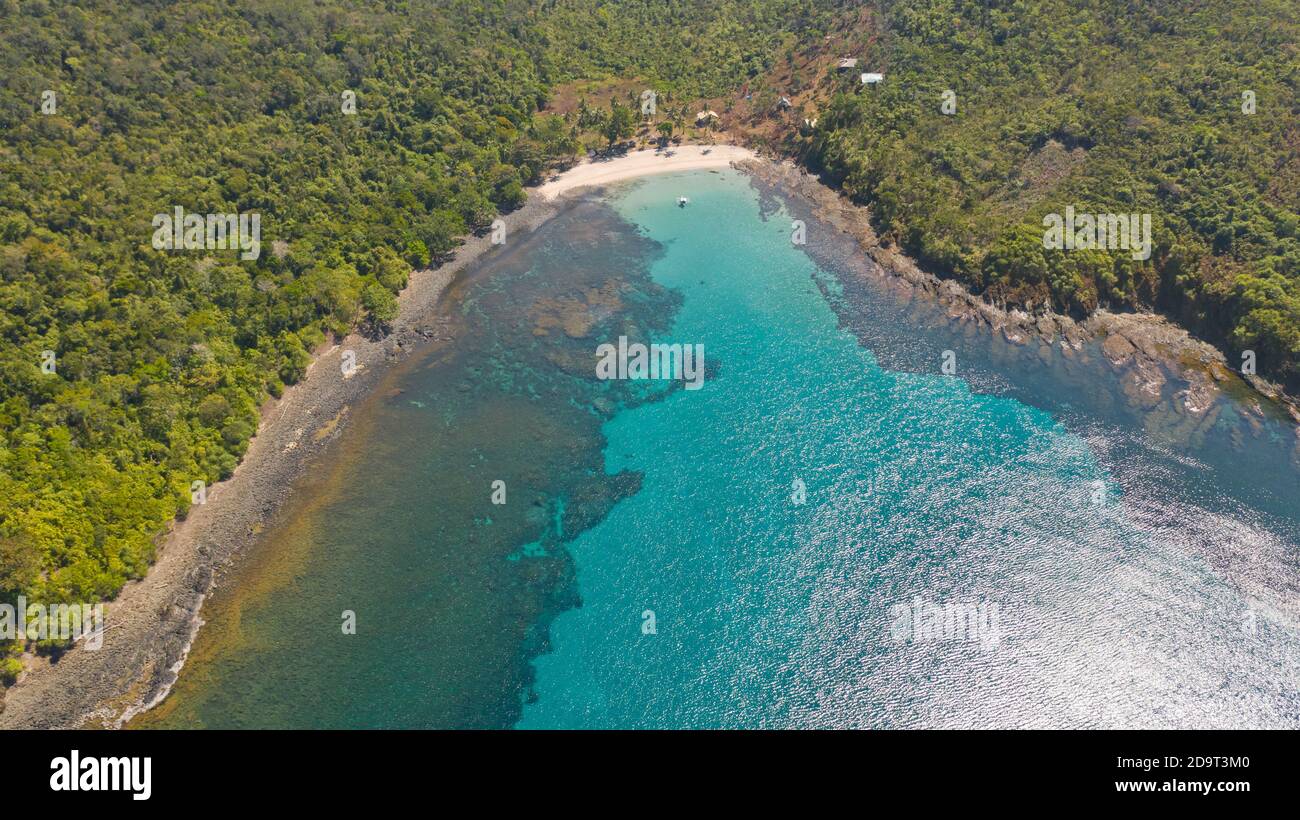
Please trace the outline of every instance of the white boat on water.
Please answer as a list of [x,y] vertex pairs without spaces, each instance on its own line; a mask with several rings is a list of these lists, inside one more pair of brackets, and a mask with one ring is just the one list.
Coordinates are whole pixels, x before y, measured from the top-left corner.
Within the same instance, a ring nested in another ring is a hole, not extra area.
[[689,199],[684,196],[680,196],[677,201],[679,207],[684,207],[689,203]]

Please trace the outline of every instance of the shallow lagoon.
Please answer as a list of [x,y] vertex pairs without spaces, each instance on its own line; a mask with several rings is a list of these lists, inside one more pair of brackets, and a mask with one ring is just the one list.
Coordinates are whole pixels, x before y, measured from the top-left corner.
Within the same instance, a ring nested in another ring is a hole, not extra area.
[[[1134,409],[1100,356],[1031,351],[951,324],[932,306],[907,300],[864,270],[851,242],[737,172],[651,177],[579,203],[478,266],[457,291],[458,342],[396,372],[246,562],[205,608],[206,625],[170,699],[138,724],[182,726],[1300,726],[1299,544],[1300,484],[1292,429],[1223,401],[1210,420]],[[620,336],[705,345],[707,378],[699,391],[594,379],[594,349]],[[808,246],[791,245],[791,218],[808,221]],[[341,634],[341,611],[357,613],[357,635]],[[944,349],[956,353],[956,377],[939,373]],[[490,503],[492,480],[509,487],[505,506]]]

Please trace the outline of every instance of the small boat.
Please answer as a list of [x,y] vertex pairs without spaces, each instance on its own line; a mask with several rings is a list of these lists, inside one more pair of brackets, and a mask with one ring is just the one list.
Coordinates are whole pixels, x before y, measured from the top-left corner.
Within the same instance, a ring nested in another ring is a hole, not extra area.
[[683,208],[689,203],[689,199],[684,196],[680,196],[677,201],[678,206]]

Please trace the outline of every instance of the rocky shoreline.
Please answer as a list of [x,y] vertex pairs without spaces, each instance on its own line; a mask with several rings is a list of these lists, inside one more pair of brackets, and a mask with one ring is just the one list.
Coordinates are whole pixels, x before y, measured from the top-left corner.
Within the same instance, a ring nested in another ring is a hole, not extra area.
[[[374,340],[356,333],[318,353],[303,380],[263,406],[258,431],[232,477],[208,488],[206,503],[195,506],[158,539],[157,559],[144,579],[129,582],[107,607],[103,647],[93,652],[77,646],[56,658],[28,654],[23,675],[5,693],[0,709],[0,728],[119,728],[135,715],[162,701],[174,683],[202,621],[199,613],[205,600],[222,582],[223,570],[253,543],[294,490],[295,483],[347,428],[355,405],[377,392],[385,375],[415,352],[454,342],[454,329],[443,300],[464,268],[493,249],[490,235],[468,238],[451,261],[435,269],[414,272],[400,299],[400,314],[387,337]],[[505,217],[509,231],[531,231],[557,213],[559,206],[535,196],[525,207]],[[343,353],[354,354],[355,368],[344,375]]]
[[[374,340],[355,334],[317,355],[304,380],[264,406],[258,432],[233,476],[208,490],[207,500],[160,538],[158,558],[146,577],[128,584],[109,606],[103,647],[94,653],[76,646],[54,662],[43,656],[28,657],[26,670],[0,703],[0,728],[120,727],[133,716],[161,701],[174,683],[201,623],[202,602],[222,583],[223,570],[252,544],[293,491],[295,483],[348,426],[353,406],[377,392],[385,375],[416,351],[454,342],[454,324],[443,308],[460,272],[492,248],[490,236],[469,238],[452,261],[436,269],[414,273],[400,300],[401,312],[389,336]],[[1180,414],[1211,424],[1218,399],[1228,394],[1245,398],[1253,413],[1279,412],[1300,423],[1300,403],[1262,379],[1237,375],[1221,352],[1158,315],[1097,312],[1081,322],[1049,310],[1005,309],[987,302],[956,283],[923,271],[897,250],[881,243],[870,224],[868,209],[854,205],[794,163],[757,159],[734,163],[740,170],[807,203],[819,219],[853,237],[892,282],[941,307],[951,321],[996,333],[1012,345],[1057,346],[1067,358],[1094,344],[1122,377],[1125,393],[1134,406],[1149,409],[1165,399],[1170,378],[1178,380],[1173,396]],[[510,231],[531,231],[557,213],[564,203],[533,195],[525,207],[505,218]],[[355,354],[356,370],[344,377],[341,364],[345,350]]]
[[[1163,399],[1167,382],[1174,378],[1179,412],[1194,417],[1205,416],[1225,393],[1246,399],[1247,405],[1258,417],[1269,411],[1283,413],[1300,425],[1300,401],[1286,394],[1280,387],[1256,375],[1243,376],[1231,368],[1223,352],[1155,313],[1119,313],[1099,309],[1081,322],[1043,306],[1031,311],[993,305],[958,283],[922,270],[908,257],[881,242],[870,223],[868,209],[852,203],[793,162],[740,162],[739,167],[754,177],[802,199],[821,220],[856,238],[860,248],[900,285],[939,304],[952,322],[982,328],[1014,345],[1058,345],[1065,356],[1075,355],[1091,342],[1098,343],[1106,360],[1120,373],[1126,396],[1135,407],[1149,411]],[[1300,427],[1296,427],[1299,448]]]

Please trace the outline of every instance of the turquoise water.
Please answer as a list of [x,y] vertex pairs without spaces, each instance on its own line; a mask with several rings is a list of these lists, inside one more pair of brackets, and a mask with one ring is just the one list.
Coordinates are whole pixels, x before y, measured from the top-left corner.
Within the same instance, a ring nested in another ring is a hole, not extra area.
[[[701,343],[718,374],[702,388],[624,412],[605,425],[607,469],[643,471],[642,489],[571,545],[582,606],[559,616],[551,628],[553,652],[537,659],[536,701],[525,708],[522,727],[1151,725],[1193,716],[1203,724],[1296,721],[1295,676],[1272,653],[1296,659],[1293,631],[1276,647],[1258,634],[1242,636],[1247,603],[1195,555],[1126,514],[1121,489],[1094,457],[1088,443],[1046,413],[1009,398],[973,394],[965,380],[933,373],[890,372],[843,326],[829,304],[841,293],[805,254],[790,243],[790,218],[781,210],[755,225],[755,195],[743,178],[726,175],[690,185],[690,208],[670,207],[685,181],[666,177],[644,181],[615,202],[620,213],[668,250],[651,268],[654,279],[686,297],[667,341]],[[897,606],[920,599],[936,605],[983,602],[998,607],[998,646],[963,640],[897,641],[890,632]],[[1242,640],[1255,644],[1263,657],[1243,662]],[[806,486],[806,504],[793,503],[794,480]],[[654,634],[642,630],[645,610],[654,612]]]
[[[649,177],[585,199],[473,266],[448,299],[455,342],[411,361],[367,404],[252,552],[204,607],[206,621],[172,695],[134,725],[232,727],[973,727],[1300,726],[1300,444],[1291,425],[1225,396],[1203,415],[1186,412],[1171,379],[1155,409],[1135,405],[1098,351],[1022,346],[956,323],[877,276],[855,245],[767,187],[730,171]],[[595,379],[595,350],[621,337],[705,346],[706,377],[701,390]],[[808,245],[791,244],[791,219],[808,222]],[[491,503],[493,481],[509,486],[506,505]],[[340,612],[356,613],[356,635],[341,632]],[[941,374],[943,351],[955,353],[956,375]]]

